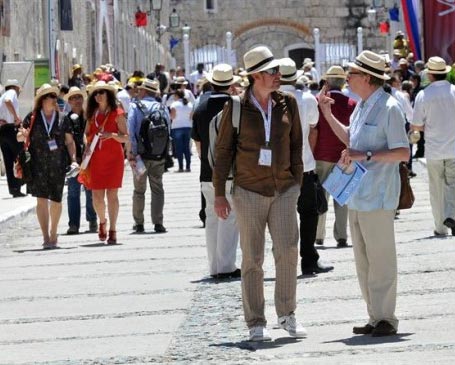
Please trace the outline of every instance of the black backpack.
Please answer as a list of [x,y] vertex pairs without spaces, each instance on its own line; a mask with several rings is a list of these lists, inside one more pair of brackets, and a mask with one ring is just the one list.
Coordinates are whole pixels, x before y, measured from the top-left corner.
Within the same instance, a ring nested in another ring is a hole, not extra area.
[[154,102],[150,112],[149,112],[144,104],[137,100],[136,104],[145,117],[142,119],[137,146],[138,152],[143,159],[159,160],[165,157],[169,140],[169,117],[166,108],[157,102]]

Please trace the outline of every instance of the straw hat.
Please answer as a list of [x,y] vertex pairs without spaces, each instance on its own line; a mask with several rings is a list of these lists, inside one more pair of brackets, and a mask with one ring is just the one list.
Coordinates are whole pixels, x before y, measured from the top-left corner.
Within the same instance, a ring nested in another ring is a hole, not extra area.
[[80,95],[85,99],[87,95],[86,92],[82,91],[81,89],[75,86],[74,86],[69,89],[68,93],[64,96],[64,99],[67,103],[69,99],[69,98],[76,95]]
[[270,69],[280,65],[280,61],[275,59],[270,49],[264,46],[258,46],[245,53],[243,57],[246,72],[245,75],[249,75]]
[[408,65],[408,61],[404,58],[400,58],[399,63],[399,65]]
[[46,95],[49,94],[53,93],[57,95],[59,94],[59,88],[55,86],[51,86],[50,84],[46,83],[44,83],[38,90],[37,88],[36,94],[34,100],[35,103],[41,98]]
[[176,77],[173,81],[173,84],[186,85],[188,84],[188,82],[185,78],[184,76],[180,76]]
[[309,84],[310,80],[307,76],[303,75],[301,76],[297,79],[297,83],[305,85],[305,86]]
[[341,66],[337,65],[333,65],[335,66],[331,66],[327,71],[322,77],[323,80],[326,80],[328,78],[339,78],[346,79],[346,74],[344,70]]
[[447,66],[445,60],[440,57],[436,56],[434,57],[430,57],[427,63],[427,72],[431,74],[445,74],[451,71],[451,66]]
[[218,64],[213,68],[212,72],[206,75],[206,79],[212,84],[223,87],[223,86],[227,86],[226,87],[241,81],[241,77],[233,75],[233,70],[231,66],[227,64]]
[[5,88],[11,86],[15,87],[20,88],[20,85],[18,80],[16,79],[9,79],[5,82],[4,87]]
[[139,89],[143,89],[148,91],[155,92],[155,93],[160,91],[160,85],[158,81],[149,79],[146,78],[138,88]]
[[280,70],[281,76],[280,81],[294,81],[298,79],[299,77],[303,75],[303,71],[301,70],[297,70],[296,63],[290,58],[284,58],[280,59]]
[[380,55],[368,50],[365,50],[359,54],[356,58],[354,62],[347,63],[349,67],[356,69],[374,76],[380,79],[387,80],[391,78],[385,73],[386,64],[385,63],[385,59]]
[[72,67],[72,72],[73,72],[79,69],[82,69],[82,66],[79,64],[74,64]]
[[314,64],[314,63],[311,58],[305,58],[303,62],[304,67],[306,65],[313,66]]
[[116,87],[112,85],[107,84],[105,81],[98,81],[91,87],[90,88],[90,94],[91,94],[96,91],[102,89],[112,92],[115,95],[117,91]]

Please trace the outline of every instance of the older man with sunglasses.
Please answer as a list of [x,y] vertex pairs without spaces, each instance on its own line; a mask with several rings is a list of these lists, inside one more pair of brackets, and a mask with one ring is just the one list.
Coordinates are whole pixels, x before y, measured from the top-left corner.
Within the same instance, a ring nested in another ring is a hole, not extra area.
[[273,242],[273,252],[276,269],[275,304],[279,327],[287,331],[292,337],[306,337],[306,331],[296,320],[294,314],[296,307],[296,285],[299,235],[295,208],[299,194],[303,171],[302,154],[302,133],[297,103],[293,96],[279,92],[280,82],[279,61],[275,60],[268,47],[260,46],[251,50],[244,55],[245,70],[249,78],[250,85],[241,101],[241,112],[240,129],[234,130],[231,119],[232,111],[232,103],[227,104],[224,109],[216,149],[216,164],[214,169],[213,180],[215,188],[215,211],[220,218],[226,219],[232,210],[226,196],[225,187],[234,158],[235,168],[233,201],[240,233],[240,242],[243,255],[241,271],[242,281],[242,295],[245,319],[250,332],[250,341],[263,341],[272,339],[266,328],[267,323],[264,312],[265,306],[263,285],[264,275],[263,268],[265,241],[265,231],[268,226]]

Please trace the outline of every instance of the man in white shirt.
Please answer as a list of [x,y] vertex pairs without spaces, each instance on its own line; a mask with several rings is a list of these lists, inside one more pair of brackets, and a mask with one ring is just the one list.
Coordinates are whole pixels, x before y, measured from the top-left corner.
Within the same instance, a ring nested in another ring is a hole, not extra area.
[[300,70],[297,71],[295,62],[289,58],[284,58],[280,60],[281,85],[280,91],[287,92],[295,96],[297,102],[302,129],[303,140],[302,157],[304,164],[304,169],[303,180],[297,206],[300,219],[300,245],[301,269],[303,275],[311,275],[317,273],[327,272],[333,269],[333,266],[326,266],[319,262],[319,254],[315,248],[315,244],[318,216],[316,197],[316,185],[319,178],[315,173],[316,164],[313,155],[310,143],[312,131],[319,119],[318,103],[315,97],[309,92],[303,92],[295,88],[296,80],[304,73]]
[[18,80],[14,79],[6,80],[5,87],[5,92],[0,99],[0,145],[4,160],[9,192],[14,198],[18,197],[22,197],[26,195],[20,191],[22,182],[14,177],[13,168],[14,162],[22,147],[22,143],[17,142],[16,137],[17,131],[16,129],[22,122],[19,116],[19,108],[18,99],[21,89]]
[[446,235],[449,227],[455,236],[455,120],[454,116],[455,110],[455,86],[450,84],[446,79],[447,74],[451,69],[441,57],[431,57],[427,64],[427,75],[431,83],[417,94],[414,105],[414,111],[411,130],[425,131],[425,151],[429,180],[430,201],[434,220],[435,228],[434,235],[439,236]]
[[205,78],[207,74],[205,70],[204,69],[204,64],[202,63],[198,63],[197,66],[197,70],[191,73],[190,76],[190,82],[193,94],[196,95],[197,93],[197,83],[199,79]]

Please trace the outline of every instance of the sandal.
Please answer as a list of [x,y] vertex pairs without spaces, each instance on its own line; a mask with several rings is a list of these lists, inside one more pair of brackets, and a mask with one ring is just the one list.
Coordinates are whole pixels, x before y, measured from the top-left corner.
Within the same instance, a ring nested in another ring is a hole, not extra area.
[[104,223],[99,222],[98,234],[100,242],[101,241],[105,241],[107,237],[106,227],[107,221],[106,219]]
[[116,231],[110,230],[109,231],[109,237],[107,241],[107,244],[110,245],[115,245],[117,242]]

